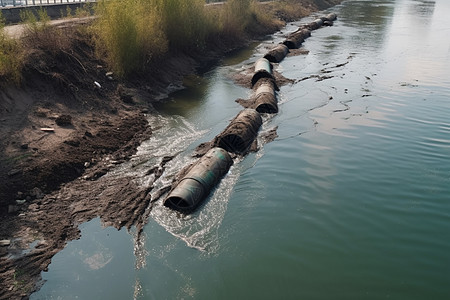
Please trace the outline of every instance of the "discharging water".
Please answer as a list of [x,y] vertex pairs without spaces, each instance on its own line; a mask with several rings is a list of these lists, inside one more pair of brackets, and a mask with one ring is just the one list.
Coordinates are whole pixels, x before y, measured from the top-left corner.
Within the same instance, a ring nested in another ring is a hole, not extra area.
[[[331,10],[339,16],[335,26],[319,29],[303,44],[310,54],[286,58],[276,69],[295,83],[282,87],[279,93],[279,114],[264,117],[263,131],[278,126],[278,138],[235,164],[205,205],[191,215],[182,217],[157,203],[151,212],[142,237],[137,239],[134,232],[101,227],[98,219],[81,225],[82,235],[54,257],[48,271],[43,273],[44,285],[31,299],[379,299],[450,299],[450,22],[450,0],[362,0],[347,1]],[[233,83],[229,78],[261,57],[269,46],[282,40],[282,33],[277,33],[266,42],[239,53],[203,76],[186,78],[187,89],[173,94],[168,102],[158,107],[160,115],[148,117],[154,128],[160,126],[149,141],[144,142],[135,157],[114,172],[135,173],[143,186],[152,180],[141,174],[167,155],[175,155],[162,177],[154,183],[156,187],[163,187],[177,171],[193,160],[190,156],[195,146],[217,135],[241,109],[234,99],[248,97],[250,91]],[[309,18],[287,26],[283,32],[293,31]]]

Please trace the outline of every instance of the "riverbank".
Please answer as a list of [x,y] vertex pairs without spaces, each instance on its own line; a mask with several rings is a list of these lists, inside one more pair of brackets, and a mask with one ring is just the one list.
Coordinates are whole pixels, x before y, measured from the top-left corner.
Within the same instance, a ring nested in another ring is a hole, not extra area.
[[[1,92],[0,127],[2,159],[0,169],[2,188],[0,192],[2,221],[0,225],[0,238],[6,246],[0,246],[1,262],[1,299],[24,299],[37,288],[35,284],[39,278],[41,271],[46,269],[53,255],[63,248],[66,242],[79,236],[77,225],[98,216],[105,222],[118,228],[143,225],[142,215],[151,202],[147,190],[142,190],[131,181],[127,182],[102,178],[109,169],[129,158],[143,140],[148,139],[152,130],[146,122],[146,114],[152,114],[152,102],[162,100],[173,90],[181,87],[183,76],[210,68],[228,52],[241,46],[247,41],[227,42],[215,41],[207,46],[203,53],[187,53],[171,51],[152,67],[154,71],[124,80],[118,79],[103,62],[95,58],[92,47],[81,38],[77,27],[67,26],[63,30],[72,42],[68,50],[55,56],[51,51],[35,50],[24,72],[24,79],[21,87],[4,87]],[[160,176],[171,157],[166,157],[158,167],[148,171]],[[325,6],[310,6],[304,11],[309,13]],[[339,1],[315,1],[319,4],[334,4]],[[116,194],[121,194],[120,199],[113,199]]]

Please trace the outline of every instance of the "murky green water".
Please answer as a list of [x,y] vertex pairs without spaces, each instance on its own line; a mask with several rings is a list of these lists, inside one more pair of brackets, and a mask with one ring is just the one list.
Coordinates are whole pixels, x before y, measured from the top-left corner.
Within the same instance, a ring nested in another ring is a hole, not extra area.
[[[208,202],[193,215],[181,218],[159,204],[152,211],[142,239],[136,240],[134,234],[109,228],[101,229],[99,219],[81,225],[82,239],[70,243],[54,257],[48,271],[42,274],[45,283],[40,291],[32,295],[31,299],[383,299],[450,299],[450,25],[448,21],[450,1],[374,0],[370,1],[348,1],[332,9],[340,17],[333,27],[317,30],[304,45],[311,52],[305,56],[288,57],[276,68],[286,77],[294,79],[297,83],[280,88],[280,114],[265,118],[263,131],[278,125],[278,138],[234,165]],[[139,161],[143,171],[168,153],[177,154],[156,186],[162,186],[180,169],[193,159],[189,156],[195,146],[214,137],[241,108],[233,100],[248,97],[250,91],[235,85],[227,75],[240,71],[263,55],[265,46],[283,39],[280,33],[251,52],[242,52],[201,78],[187,78],[189,89],[175,93],[170,101],[159,109],[162,115],[149,118],[152,125],[163,125],[150,140],[144,143],[133,161],[120,167],[116,172],[141,172],[128,166]],[[150,180],[142,175],[140,179],[144,186]],[[283,31],[295,30],[294,23]],[[236,64],[239,55],[244,62]]]

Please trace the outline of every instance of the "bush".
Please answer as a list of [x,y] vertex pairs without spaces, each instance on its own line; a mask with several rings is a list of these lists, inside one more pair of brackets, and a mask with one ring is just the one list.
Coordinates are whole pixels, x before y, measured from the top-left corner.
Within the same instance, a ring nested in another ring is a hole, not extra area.
[[71,41],[61,29],[50,26],[50,18],[47,13],[42,7],[37,10],[37,16],[30,10],[22,10],[20,13],[22,21],[26,27],[25,33],[24,42],[29,48],[40,49],[51,52],[51,53],[55,54],[62,50],[67,50],[71,45]]
[[190,49],[203,47],[207,36],[216,31],[216,25],[210,15],[206,13],[204,0],[154,0],[155,4],[161,9],[161,13],[164,26],[164,31],[169,43],[170,47],[174,49]]
[[98,3],[96,10],[99,17],[94,27],[94,32],[96,36],[95,41],[98,53],[102,57],[104,57],[114,72],[120,76],[124,76],[132,72],[143,70],[146,64],[153,58],[163,53],[167,50],[167,41],[162,26],[163,24],[161,15],[157,7],[153,5],[155,0],[125,0],[121,1],[115,0],[104,1]]
[[24,61],[22,48],[19,42],[13,39],[8,37],[4,31],[4,20],[0,10],[0,75],[1,81],[6,82],[12,82],[16,84],[19,84],[21,80],[21,75]]

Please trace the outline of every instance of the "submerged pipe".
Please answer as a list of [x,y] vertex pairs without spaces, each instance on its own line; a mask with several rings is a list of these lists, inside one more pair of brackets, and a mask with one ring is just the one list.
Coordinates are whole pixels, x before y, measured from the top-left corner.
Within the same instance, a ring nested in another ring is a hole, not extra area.
[[323,20],[319,18],[320,19],[317,19],[307,25],[310,30],[315,30],[319,28],[323,25]]
[[258,86],[256,89],[254,99],[254,103],[252,107],[259,113],[278,113],[278,107],[275,93],[275,89],[274,82],[271,80],[263,79],[258,82]]
[[272,66],[270,62],[265,58],[261,58],[255,62],[254,70],[254,74],[251,81],[252,81],[252,88],[260,78],[269,78],[273,79],[272,70]]
[[274,63],[278,63],[282,61],[286,56],[289,52],[289,48],[284,44],[279,44],[268,52],[264,57],[266,59],[270,62]]
[[337,15],[335,13],[331,13],[326,16],[325,17],[327,21],[331,21],[331,22],[336,20],[337,19]]
[[306,38],[310,37],[311,35],[311,31],[307,29],[303,28],[289,35],[285,41],[283,41],[283,44],[287,46],[290,49],[295,49],[299,48]]
[[337,17],[336,14],[332,13],[329,14],[320,18],[323,22],[323,26],[333,26],[333,21],[336,20]]
[[228,152],[220,148],[214,148],[210,150],[202,157],[198,161],[178,183],[172,190],[164,201],[164,206],[185,213],[191,212],[208,196],[211,191],[218,183],[222,177],[226,174],[233,163],[232,159]]
[[222,148],[229,152],[241,154],[245,153],[253,142],[262,123],[262,119],[260,115],[256,110],[252,109],[244,109],[235,117],[225,129],[222,133],[217,136],[217,145]]

